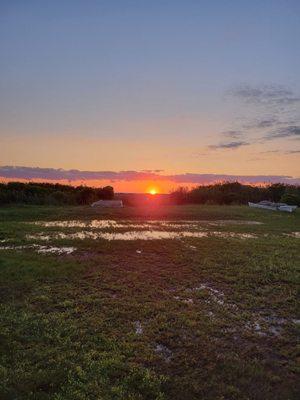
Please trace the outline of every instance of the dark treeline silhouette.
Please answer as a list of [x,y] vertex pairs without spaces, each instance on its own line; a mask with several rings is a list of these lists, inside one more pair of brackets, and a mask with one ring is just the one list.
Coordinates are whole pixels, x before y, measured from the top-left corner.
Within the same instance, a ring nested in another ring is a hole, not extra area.
[[[300,186],[287,185],[278,183],[267,186],[258,186],[244,185],[237,182],[227,182],[223,183],[196,187],[192,189],[181,187],[167,195],[131,194],[118,194],[116,197],[121,199],[126,206],[182,204],[218,204],[222,205],[231,204],[247,204],[248,201],[254,202],[258,202],[262,200],[269,200],[275,202],[283,202],[292,205],[296,205],[300,206]],[[55,205],[87,205],[101,199],[105,200],[114,199],[114,190],[110,185],[102,188],[95,188],[83,186],[76,186],[46,183],[33,183],[10,182],[0,184],[0,206],[10,204]]]
[[13,204],[24,204],[47,205],[85,205],[101,199],[105,200],[114,199],[114,191],[112,187],[108,186],[101,188],[94,188],[82,186],[75,187],[70,185],[66,185],[46,183],[32,183],[11,182],[7,183],[0,183],[0,205]]
[[274,202],[283,202],[292,205],[296,205],[300,206],[300,186],[287,185],[278,183],[267,186],[258,186],[244,185],[237,182],[226,182],[224,183],[196,187],[190,190],[186,188],[181,187],[171,193],[171,202],[177,204],[186,204],[190,203],[197,204],[218,204],[222,205],[231,204],[246,204],[249,202],[258,202],[264,200],[268,200]]

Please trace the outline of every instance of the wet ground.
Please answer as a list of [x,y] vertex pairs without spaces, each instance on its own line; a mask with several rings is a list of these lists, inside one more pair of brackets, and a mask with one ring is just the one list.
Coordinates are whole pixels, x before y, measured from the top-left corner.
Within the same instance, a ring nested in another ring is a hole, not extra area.
[[297,293],[299,266],[299,215],[273,214],[241,207],[183,207],[158,210],[143,217],[144,210],[100,211],[74,207],[69,209],[24,208],[0,210],[0,236],[1,354],[0,358],[1,398],[68,400],[97,398],[110,399],[173,399],[177,400],[220,399],[238,400],[294,399],[298,398],[296,342],[299,331],[299,319]]

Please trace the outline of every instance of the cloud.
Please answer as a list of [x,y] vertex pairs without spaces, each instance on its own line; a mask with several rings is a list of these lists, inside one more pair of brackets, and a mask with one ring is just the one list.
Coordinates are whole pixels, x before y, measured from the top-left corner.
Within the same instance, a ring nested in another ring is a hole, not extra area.
[[261,151],[260,154],[296,154],[300,153],[300,150],[269,150],[265,151]]
[[274,118],[272,119],[267,119],[259,121],[253,126],[256,128],[266,128],[271,127],[277,124],[279,122]]
[[253,104],[268,105],[272,104],[280,106],[283,105],[290,105],[300,103],[300,97],[296,96],[293,91],[289,89],[282,86],[276,85],[264,85],[257,87],[246,85],[241,85],[237,87],[230,90],[229,94],[242,100],[247,103]]
[[262,154],[277,154],[275,153],[284,154],[296,154],[300,153],[300,150],[269,150],[267,151],[263,151],[259,153]]
[[233,139],[237,139],[239,138],[244,134],[240,131],[234,130],[230,130],[228,131],[222,132],[222,135],[226,137],[232,138]]
[[260,152],[262,154],[267,154],[280,153],[280,150],[269,150]]
[[300,126],[292,125],[290,125],[279,129],[264,136],[264,139],[269,140],[271,140],[283,138],[290,138],[288,137],[294,138],[298,138],[300,135]]
[[244,183],[254,184],[263,183],[276,183],[278,182],[294,184],[300,184],[300,178],[295,178],[290,176],[272,175],[257,175],[253,176],[245,175],[238,175],[216,174],[198,174],[184,173],[186,174],[171,175],[167,178],[177,183],[184,183],[205,184],[209,184],[217,182],[226,181],[238,181]]
[[141,171],[121,171],[117,172],[113,171],[82,171],[74,169],[70,170],[48,168],[9,166],[0,167],[0,176],[8,178],[33,179],[62,180],[67,180],[71,181],[80,180],[119,180],[128,181],[152,179],[158,176],[158,172],[148,171],[149,172]]
[[151,170],[145,169],[147,170],[142,170],[142,172],[151,173],[160,173],[165,171],[162,169],[157,169]]
[[156,181],[168,181],[180,184],[209,184],[224,181],[238,181],[244,183],[254,184],[273,183],[279,182],[293,184],[300,184],[300,177],[295,177],[283,175],[253,175],[255,176],[243,175],[213,174],[187,173],[170,175],[153,172],[133,171],[91,171],[69,170],[49,168],[40,168],[17,166],[2,166],[0,169],[0,176],[7,179],[14,180],[21,179],[28,180],[63,181],[87,181],[103,180],[116,181],[143,181],[147,180]]
[[299,137],[300,125],[298,107],[300,103],[300,97],[291,89],[278,85],[265,85],[260,86],[240,85],[231,89],[227,93],[238,101],[235,120],[232,124],[233,129],[221,132],[220,136],[232,141],[228,143],[225,141],[218,144],[213,144],[208,147],[211,149],[234,149],[251,144],[260,144],[264,142],[282,138],[292,138],[296,139]]
[[210,145],[209,148],[212,149],[236,149],[243,146],[249,145],[249,143],[244,141],[235,141],[227,143],[222,143],[215,145]]
[[288,154],[296,154],[300,153],[300,150],[289,150],[284,153]]
[[273,117],[269,117],[271,118],[265,118],[258,120],[256,120],[244,126],[244,129],[263,129],[272,127],[280,125],[282,125],[282,121],[281,123],[277,118]]

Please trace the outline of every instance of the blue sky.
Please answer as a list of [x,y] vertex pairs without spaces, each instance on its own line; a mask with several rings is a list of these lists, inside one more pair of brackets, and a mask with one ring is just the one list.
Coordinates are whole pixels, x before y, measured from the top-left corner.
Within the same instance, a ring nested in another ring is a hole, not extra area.
[[288,0],[236,1],[104,1],[6,1],[0,0],[0,139],[2,143],[0,154],[1,164],[33,167],[76,168],[90,171],[160,169],[169,174],[177,173],[278,174],[296,176],[297,139],[299,134],[300,60],[300,2]]

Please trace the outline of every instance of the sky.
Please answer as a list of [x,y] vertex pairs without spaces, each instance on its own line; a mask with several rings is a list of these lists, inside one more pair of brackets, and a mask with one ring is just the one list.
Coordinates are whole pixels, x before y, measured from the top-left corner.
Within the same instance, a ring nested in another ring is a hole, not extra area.
[[300,183],[300,45],[300,0],[294,0],[151,0],[58,0],[46,1],[0,0],[0,180],[46,180],[100,186],[110,183],[117,191],[142,192],[154,187],[160,192],[167,192],[179,186],[193,186],[226,180],[235,180],[255,184],[273,182]]

